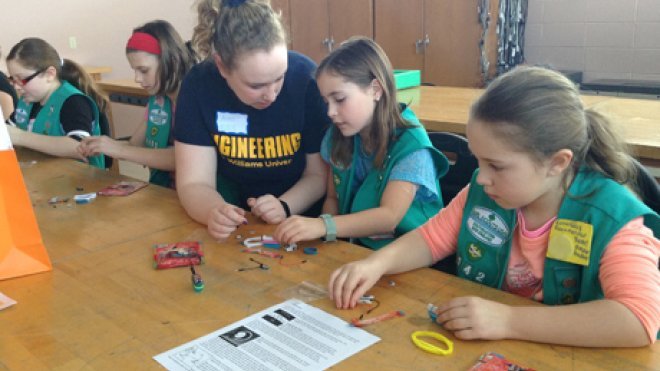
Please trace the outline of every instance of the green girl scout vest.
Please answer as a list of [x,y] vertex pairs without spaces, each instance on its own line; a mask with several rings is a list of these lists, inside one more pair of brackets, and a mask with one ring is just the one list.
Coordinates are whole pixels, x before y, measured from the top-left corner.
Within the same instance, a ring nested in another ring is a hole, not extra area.
[[[403,110],[403,116],[412,126],[408,128],[398,130],[395,138],[390,145],[382,167],[372,169],[354,195],[351,195],[351,185],[354,180],[355,156],[351,166],[345,169],[339,169],[333,165],[333,179],[339,204],[339,214],[348,214],[378,207],[389,178],[393,166],[410,153],[425,148],[430,150],[438,173],[436,184],[439,196],[438,200],[430,202],[413,201],[407,212],[395,229],[393,238],[376,239],[367,237],[359,239],[361,243],[375,250],[379,249],[387,244],[397,237],[421,225],[437,213],[444,206],[440,192],[439,179],[448,171],[448,160],[441,152],[434,148],[425,130],[421,125],[411,110]],[[354,146],[353,153],[359,153],[358,142],[354,138]]]
[[[172,104],[170,98],[166,96],[151,96],[148,102],[147,108],[148,112],[147,125],[144,146],[150,148],[167,148],[169,145],[169,141],[172,119]],[[156,184],[161,186],[168,187],[172,187],[172,177],[170,172],[156,169],[150,169],[150,183]]]
[[[607,245],[615,234],[627,223],[636,217],[643,216],[645,225],[652,229],[655,236],[660,235],[660,217],[623,186],[597,172],[582,167],[577,174],[558,212],[558,216],[551,229],[543,276],[543,303],[551,305],[567,304],[596,300],[604,297],[598,277],[600,260]],[[472,178],[457,245],[457,274],[461,277],[496,288],[501,288],[507,271],[512,236],[516,225],[516,210],[504,210],[485,194],[482,187],[476,183],[477,169]]]
[[[30,123],[30,113],[33,107],[32,103],[27,103],[21,99],[19,100],[15,115],[16,125],[23,130],[45,135],[54,136],[64,136],[65,134],[60,119],[60,112],[65,100],[74,95],[84,95],[88,100],[93,110],[94,116],[94,120],[91,134],[96,136],[100,135],[99,116],[99,112],[95,102],[68,82],[63,81],[60,87],[53,92],[35,118],[31,126]],[[94,166],[103,169],[105,168],[105,162],[103,154],[89,158],[89,163]]]

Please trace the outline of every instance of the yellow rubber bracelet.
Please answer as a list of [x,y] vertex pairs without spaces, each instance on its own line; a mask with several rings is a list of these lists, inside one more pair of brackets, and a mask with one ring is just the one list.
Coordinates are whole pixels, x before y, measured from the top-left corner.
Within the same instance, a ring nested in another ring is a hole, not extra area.
[[[453,353],[453,342],[441,334],[436,332],[430,331],[416,331],[412,333],[411,338],[414,344],[421,349],[425,351],[433,354],[444,355],[449,355]],[[420,337],[429,337],[437,340],[443,343],[447,346],[447,349],[443,349],[420,339]]]

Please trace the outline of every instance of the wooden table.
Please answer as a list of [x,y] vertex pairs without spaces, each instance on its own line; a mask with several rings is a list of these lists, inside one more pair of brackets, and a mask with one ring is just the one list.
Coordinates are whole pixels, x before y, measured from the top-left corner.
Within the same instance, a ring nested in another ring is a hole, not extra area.
[[[607,96],[598,96],[582,95],[584,106],[592,108],[611,117],[621,132],[626,142],[630,145],[634,155],[649,164],[660,165],[660,100],[629,99]],[[428,130],[433,131],[447,131],[464,135],[471,105],[482,93],[482,89],[446,87],[421,87],[399,91],[398,99],[402,102],[411,104],[413,110]]]
[[[656,166],[660,165],[660,100],[629,99],[607,96],[597,96],[583,95],[582,99],[586,107],[591,107],[613,118],[618,125],[626,141],[631,147],[635,155],[649,164]],[[423,86],[399,91],[398,96],[399,101],[409,104],[421,121],[429,131],[446,131],[464,135],[471,104],[482,94],[483,89],[466,88]],[[146,104],[147,92],[131,79],[101,81],[98,85],[114,98],[117,102],[132,104]]]
[[112,72],[112,68],[108,66],[83,66],[83,68],[87,73],[91,75],[92,79],[97,82],[101,81],[102,79],[102,74],[104,73],[108,73]]
[[106,80],[97,82],[97,85],[109,95],[111,101],[114,102],[132,105],[146,106],[149,97],[149,93],[133,80],[125,79],[119,79],[117,80]]
[[139,97],[145,98],[149,97],[148,92],[137,83],[133,80],[129,79],[116,79],[111,80],[105,80],[96,84],[107,93],[110,94],[124,94]]
[[[305,281],[326,285],[330,272],[343,263],[365,257],[370,251],[347,243],[313,244],[319,248],[319,255],[309,256],[300,252],[286,253],[283,263],[295,263],[307,258],[307,263],[287,267],[265,257],[257,257],[271,265],[271,269],[237,272],[236,268],[254,265],[247,258],[257,256],[244,254],[238,241],[233,235],[227,243],[216,243],[209,238],[204,227],[190,220],[179,205],[174,191],[151,185],[126,198],[100,197],[90,204],[52,207],[46,203],[51,196],[74,194],[79,186],[89,193],[122,178],[71,160],[50,158],[22,151],[19,155],[21,162],[36,158],[37,163],[22,169],[45,243],[53,262],[53,271],[0,282],[0,291],[19,302],[0,313],[0,368],[37,370],[44,369],[80,370],[131,369],[160,369],[153,356],[218,329],[285,300],[284,291]],[[407,316],[365,328],[383,340],[333,367],[338,370],[432,370],[439,369],[466,370],[484,352],[495,351],[537,370],[656,369],[660,364],[660,344],[639,349],[590,349],[554,346],[516,341],[459,341],[428,320],[426,310],[427,302],[441,303],[459,295],[476,295],[509,304],[538,305],[525,299],[482,286],[430,269],[420,269],[413,272],[383,278],[371,292],[382,304],[372,315],[396,309],[404,310]],[[153,270],[151,245],[186,240],[202,240],[206,255],[206,264],[198,268],[207,286],[201,294],[192,291],[188,269]],[[442,332],[455,342],[454,354],[447,357],[432,355],[415,348],[409,337],[414,330],[432,330]],[[324,298],[309,303],[346,320],[360,315],[366,308],[337,311],[328,299]],[[252,220],[238,231],[243,237],[271,232],[273,228]]]

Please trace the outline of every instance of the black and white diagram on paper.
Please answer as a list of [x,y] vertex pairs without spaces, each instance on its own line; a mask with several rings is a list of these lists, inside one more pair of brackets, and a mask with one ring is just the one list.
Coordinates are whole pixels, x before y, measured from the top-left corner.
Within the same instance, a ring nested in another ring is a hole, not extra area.
[[316,370],[325,369],[357,353],[379,341],[379,338],[359,328],[353,327],[343,320],[299,300],[293,299],[264,310],[226,327],[158,355],[153,358],[168,370],[202,371],[245,370],[265,371],[270,370]]

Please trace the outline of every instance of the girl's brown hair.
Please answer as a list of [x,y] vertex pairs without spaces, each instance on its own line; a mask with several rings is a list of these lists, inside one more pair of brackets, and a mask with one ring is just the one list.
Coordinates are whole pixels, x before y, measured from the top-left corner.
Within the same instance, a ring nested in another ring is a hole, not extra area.
[[287,36],[281,21],[281,16],[273,10],[268,0],[199,0],[197,4],[198,18],[198,24],[194,29],[192,40],[193,47],[201,58],[208,57],[213,50],[219,55],[224,65],[229,69],[233,68],[239,55],[243,53],[258,50],[270,51],[275,45],[286,44]]
[[[382,94],[376,103],[373,116],[373,121],[369,128],[368,135],[363,137],[363,146],[371,150],[374,156],[374,165],[381,168],[390,143],[395,137],[396,129],[410,126],[401,115],[401,109],[396,98],[396,90],[391,63],[382,48],[372,40],[364,37],[353,37],[343,43],[326,57],[320,64],[316,73],[317,80],[321,74],[335,75],[364,89],[369,88],[376,80],[382,88]],[[336,126],[332,126],[332,144],[331,158],[334,163],[344,167],[350,165],[353,153],[353,138],[343,136]]]
[[[539,162],[551,156],[561,149],[570,149],[574,154],[572,166],[574,174],[580,166],[585,165],[622,184],[628,183],[634,184],[636,172],[626,145],[615,131],[611,122],[601,114],[590,109],[584,109],[579,92],[574,83],[560,73],[543,68],[522,66],[514,69],[493,81],[483,94],[472,106],[471,117],[485,123],[492,128],[498,137],[505,140],[513,149],[530,154]],[[568,172],[564,180],[568,180]]]
[[109,106],[108,96],[100,90],[92,78],[80,65],[73,61],[68,59],[61,59],[58,53],[52,46],[42,39],[38,38],[27,38],[22,40],[17,44],[12,47],[7,57],[7,61],[15,60],[21,65],[26,68],[37,70],[44,70],[50,67],[55,68],[57,78],[68,82],[95,101],[100,113],[106,113]]
[[[159,60],[158,71],[158,88],[157,95],[173,94],[178,91],[185,75],[194,65],[194,58],[178,33],[169,22],[162,20],[154,20],[134,29],[133,32],[139,32],[146,33],[157,39],[161,50],[161,54],[157,56]],[[134,52],[134,49],[127,48],[126,53]]]

